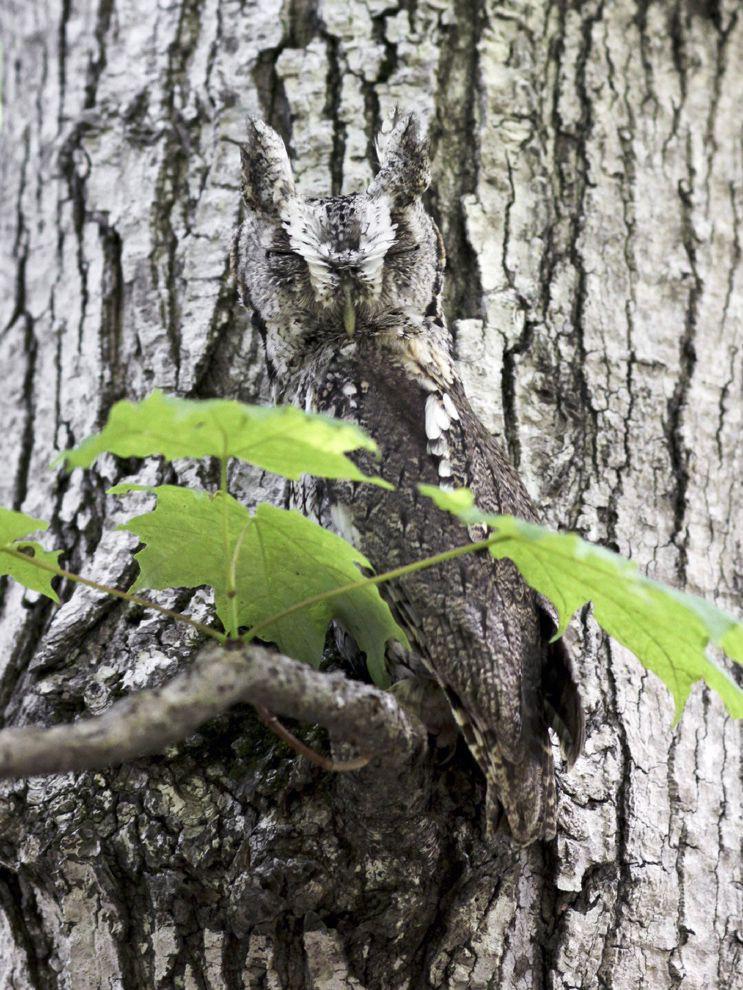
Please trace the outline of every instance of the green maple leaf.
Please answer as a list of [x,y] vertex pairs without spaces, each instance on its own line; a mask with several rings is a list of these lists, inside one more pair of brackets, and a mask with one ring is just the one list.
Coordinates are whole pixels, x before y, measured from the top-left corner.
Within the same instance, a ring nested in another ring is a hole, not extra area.
[[306,473],[328,478],[370,482],[386,488],[392,487],[380,477],[366,475],[345,455],[354,450],[378,451],[375,442],[356,425],[318,414],[309,414],[290,406],[270,407],[244,404],[233,400],[193,400],[170,397],[156,391],[140,402],[123,400],[115,404],[102,431],[86,439],[78,446],[61,454],[58,460],[64,461],[68,469],[90,466],[101,453],[108,452],[124,457],[143,457],[161,455],[168,459],[214,457],[224,460],[236,458],[293,480]]
[[716,644],[731,658],[743,664],[743,624],[706,601],[643,576],[634,563],[606,549],[586,542],[575,534],[561,534],[510,516],[491,515],[477,508],[470,490],[449,491],[422,484],[419,489],[440,508],[452,513],[466,524],[486,523],[499,538],[489,549],[496,558],[508,557],[516,564],[526,583],[552,601],[559,614],[559,636],[563,633],[575,611],[591,601],[595,618],[607,633],[634,653],[646,667],[660,677],[673,695],[678,720],[694,683],[701,680],[718,693],[732,716],[743,717],[743,690],[706,654],[709,643]]
[[304,600],[364,580],[359,568],[371,569],[367,559],[344,540],[297,513],[261,503],[253,515],[229,494],[218,492],[214,494],[173,486],[146,487],[125,484],[109,489],[113,495],[142,489],[157,495],[156,509],[120,525],[146,543],[136,556],[141,571],[132,590],[209,585],[214,589],[217,614],[231,637],[241,629],[256,627],[259,638],[276,643],[284,653],[317,666],[321,658],[328,626],[333,619],[339,619],[366,655],[370,672],[377,684],[387,685],[384,657],[386,640],[395,639],[407,645],[407,641],[375,586],[367,584],[313,604],[267,625],[266,620]]
[[[59,599],[51,584],[54,574],[35,566],[33,561],[39,561],[49,566],[58,566],[58,561],[61,551],[46,551],[37,541],[29,541],[23,538],[35,531],[48,529],[48,523],[17,511],[0,508],[0,576],[8,575],[30,590],[35,590],[59,604]],[[20,551],[27,559],[16,556]]]

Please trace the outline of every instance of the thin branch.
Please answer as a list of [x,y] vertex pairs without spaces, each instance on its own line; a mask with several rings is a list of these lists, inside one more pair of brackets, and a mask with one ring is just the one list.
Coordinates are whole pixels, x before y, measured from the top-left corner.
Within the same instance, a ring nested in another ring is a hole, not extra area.
[[234,649],[210,645],[199,656],[191,668],[160,688],[142,691],[115,704],[104,715],[46,729],[36,727],[8,728],[0,731],[0,778],[14,778],[103,768],[160,752],[192,734],[203,722],[220,714],[238,702],[247,702],[299,720],[324,725],[334,739],[353,745],[383,766],[400,766],[421,752],[427,737],[422,724],[398,704],[392,694],[348,679],[341,673],[324,673],[260,646],[252,645]]
[[190,625],[203,634],[223,644],[227,637],[223,633],[196,620],[185,614],[164,607],[130,592],[122,591],[111,586],[94,581],[55,565],[51,565],[34,557],[28,555],[7,545],[0,546],[0,553],[4,553],[36,568],[85,586],[100,592],[157,612],[175,621]]
[[[381,764],[405,762],[427,737],[419,721],[405,712],[388,693],[347,680],[343,675],[320,674],[286,657],[254,645],[243,645],[240,652],[233,649],[213,649],[203,654],[191,669],[160,689],[143,692],[116,704],[104,716],[50,729],[10,728],[0,732],[0,778],[38,775],[104,767],[156,753],[190,735],[200,724],[240,701],[253,702],[263,723],[295,750],[329,771],[348,771],[359,769],[371,761],[368,755],[339,763],[321,756],[302,744],[275,716],[275,712],[324,725],[338,739],[366,750]],[[317,603],[371,585],[377,585],[492,546],[501,538],[497,534],[342,586],[305,599],[260,621],[242,637],[247,640],[276,621]],[[5,546],[0,550],[52,573],[153,610],[191,626],[223,644],[226,637],[210,627],[140,597],[85,578],[57,566],[52,566]],[[264,677],[266,663],[275,665],[268,678]]]

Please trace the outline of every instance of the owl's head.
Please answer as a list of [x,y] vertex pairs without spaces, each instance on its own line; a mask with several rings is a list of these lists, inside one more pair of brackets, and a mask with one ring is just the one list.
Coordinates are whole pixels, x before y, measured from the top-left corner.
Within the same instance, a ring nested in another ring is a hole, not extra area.
[[256,313],[274,350],[299,349],[305,344],[367,332],[388,321],[395,312],[421,317],[435,307],[441,288],[443,252],[436,226],[423,207],[421,197],[430,180],[428,152],[414,116],[395,116],[390,130],[377,139],[379,170],[365,192],[329,198],[304,198],[297,193],[286,149],[278,134],[261,121],[251,121],[247,144],[241,149],[243,192],[247,215],[236,240],[234,264],[243,299]]

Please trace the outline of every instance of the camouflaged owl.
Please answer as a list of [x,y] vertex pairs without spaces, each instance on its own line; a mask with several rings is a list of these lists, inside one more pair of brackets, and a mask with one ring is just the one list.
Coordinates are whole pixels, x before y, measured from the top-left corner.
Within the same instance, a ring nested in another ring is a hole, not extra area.
[[[519,477],[496,442],[473,413],[451,355],[451,339],[440,305],[445,258],[441,237],[421,198],[430,181],[428,153],[414,116],[396,116],[377,144],[379,170],[367,190],[348,196],[305,198],[298,194],[282,139],[264,123],[253,121],[241,156],[245,218],[234,239],[233,265],[242,299],[262,336],[277,399],[355,422],[375,438],[381,451],[381,473],[396,486],[393,493],[368,485],[311,478],[295,487],[295,499],[305,511],[355,544],[380,571],[462,544],[463,528],[418,493],[417,482],[470,487],[483,510],[535,520],[538,515]],[[413,646],[409,653],[396,644],[387,651],[392,678],[423,676],[440,688],[487,783],[486,824],[493,831],[503,806],[512,837],[521,845],[554,836],[556,828],[555,780],[548,726],[556,731],[570,764],[583,746],[584,720],[569,656],[563,642],[549,643],[556,626],[552,607],[526,586],[513,564],[479,551],[381,588]]]

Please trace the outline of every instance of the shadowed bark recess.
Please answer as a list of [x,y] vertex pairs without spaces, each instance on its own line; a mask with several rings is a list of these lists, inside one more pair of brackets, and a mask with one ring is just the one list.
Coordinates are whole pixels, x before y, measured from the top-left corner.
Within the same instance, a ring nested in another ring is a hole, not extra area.
[[[743,162],[738,130],[743,31],[737,3],[678,0],[554,3],[427,0],[398,5],[374,0],[174,0],[166,5],[134,0],[32,0],[2,4],[0,176],[0,503],[50,520],[54,545],[67,547],[64,565],[121,588],[133,578],[130,537],[114,531],[123,510],[104,490],[115,482],[175,480],[176,471],[109,458],[68,478],[47,468],[55,453],[99,427],[113,402],[158,388],[189,396],[266,397],[261,344],[229,281],[228,246],[240,214],[238,149],[247,113],[264,116],[287,140],[302,193],[352,192],[372,176],[374,131],[394,105],[417,110],[427,121],[435,159],[430,202],[450,252],[446,305],[468,394],[485,424],[505,442],[547,521],[630,554],[647,572],[741,611],[741,457],[743,318],[740,281]],[[733,990],[740,970],[740,734],[717,700],[698,688],[676,730],[670,697],[622,648],[604,642],[585,614],[574,622],[589,732],[585,754],[560,780],[560,832],[554,844],[518,851],[504,834],[488,845],[482,831],[483,780],[466,753],[417,752],[412,764],[329,775],[286,750],[241,703],[163,754],[115,768],[0,783],[0,990],[291,988],[295,990],[434,988]],[[81,587],[64,586],[60,609],[0,577],[0,704],[5,726],[52,725],[102,714],[133,692],[162,685],[190,667],[202,646],[198,633]],[[201,591],[157,593],[161,604],[208,618],[209,598]],[[243,470],[238,483],[247,502],[278,497],[273,479]],[[304,721],[293,729],[319,751],[348,754]]]

